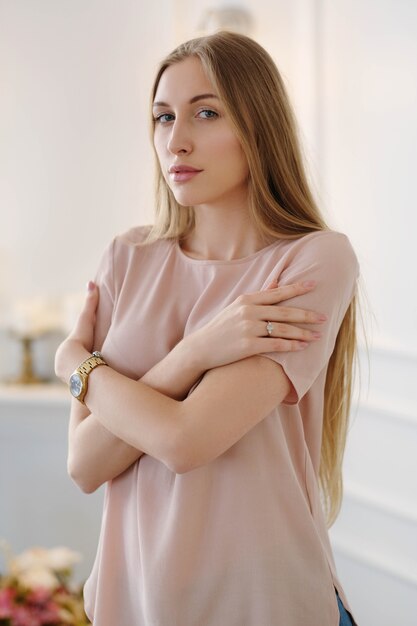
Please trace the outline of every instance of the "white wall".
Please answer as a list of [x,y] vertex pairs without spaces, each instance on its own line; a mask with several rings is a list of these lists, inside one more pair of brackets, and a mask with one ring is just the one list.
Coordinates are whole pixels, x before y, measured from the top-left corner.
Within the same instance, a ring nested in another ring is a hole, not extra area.
[[[331,531],[340,574],[361,626],[412,624],[412,598],[416,598],[417,522],[415,445],[417,424],[417,299],[413,272],[417,258],[414,236],[417,227],[412,175],[417,159],[416,81],[417,3],[405,0],[294,0],[245,0],[240,4],[255,13],[254,36],[272,53],[284,75],[300,121],[313,178],[319,186],[321,205],[334,226],[350,236],[359,257],[369,302],[364,308],[372,347],[369,391],[366,376],[361,400],[350,435],[346,459],[346,496],[342,514]],[[133,224],[151,221],[152,156],[146,128],[148,92],[157,60],[177,42],[192,35],[204,8],[227,4],[217,0],[163,0],[153,5],[131,0],[36,0],[0,0],[0,57],[1,61],[0,136],[0,304],[3,310],[17,295],[38,293],[56,298],[67,292],[79,290],[94,271],[101,252],[113,234]],[[11,342],[0,338],[0,375],[17,365],[5,358],[12,353]]]
[[142,19],[140,3],[96,0],[50,1],[28,2],[3,1],[0,5],[0,53],[3,60],[2,97],[0,101],[1,147],[1,191],[2,227],[0,243],[3,261],[15,271],[2,277],[2,293],[18,294],[37,293],[40,289],[52,294],[79,287],[80,280],[89,275],[97,261],[97,254],[116,230],[144,217],[150,203],[150,183],[152,168],[147,130],[147,98],[157,51],[152,43],[158,21],[148,9],[147,20]]
[[[152,217],[153,156],[148,133],[148,97],[155,67],[160,57],[173,47],[171,11],[173,5],[170,1],[146,4],[133,0],[59,0],[19,0],[0,0],[0,43],[1,77],[0,119],[0,320],[8,319],[10,306],[16,298],[35,295],[50,299],[51,308],[58,304],[62,295],[84,289],[85,284],[93,275],[103,249],[114,235],[135,223],[148,223]],[[2,335],[0,339],[4,358],[0,360],[0,377],[16,372],[14,343]]]
[[324,1],[322,2],[321,57],[323,90],[321,95],[324,148],[321,170],[328,204],[333,206],[341,226],[348,225],[351,236],[359,248],[370,301],[377,317],[376,339],[386,347],[417,353],[417,299],[414,292],[412,271],[416,264],[415,235],[417,224],[416,202],[412,186],[417,154],[417,117],[417,3],[405,0]]
[[345,498],[342,512],[332,531],[332,540],[345,586],[360,623],[366,626],[398,624],[409,626],[415,623],[415,600],[417,596],[417,434],[417,303],[414,272],[417,262],[417,253],[414,240],[417,224],[412,178],[417,158],[417,4],[413,2],[385,0],[322,1],[320,20],[320,46],[321,174],[323,195],[342,230],[347,230],[359,254],[368,301],[363,303],[371,346],[370,356],[371,378],[364,377],[361,402],[353,421],[345,463]]

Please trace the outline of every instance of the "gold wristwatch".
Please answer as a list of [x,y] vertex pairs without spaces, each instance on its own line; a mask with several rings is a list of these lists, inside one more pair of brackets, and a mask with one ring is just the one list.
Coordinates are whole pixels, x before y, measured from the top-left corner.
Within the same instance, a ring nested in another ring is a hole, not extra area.
[[95,368],[101,365],[108,365],[99,351],[94,351],[91,356],[81,363],[81,365],[74,371],[69,380],[69,385],[70,393],[78,400],[85,405],[84,399],[87,393],[88,387],[88,376]]

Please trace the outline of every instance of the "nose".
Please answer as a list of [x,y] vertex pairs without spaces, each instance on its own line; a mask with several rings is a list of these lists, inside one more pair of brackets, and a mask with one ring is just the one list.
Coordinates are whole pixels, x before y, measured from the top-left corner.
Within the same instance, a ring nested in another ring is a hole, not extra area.
[[192,150],[193,145],[189,130],[186,124],[177,118],[174,122],[171,127],[171,131],[168,138],[167,147],[171,154],[189,154]]

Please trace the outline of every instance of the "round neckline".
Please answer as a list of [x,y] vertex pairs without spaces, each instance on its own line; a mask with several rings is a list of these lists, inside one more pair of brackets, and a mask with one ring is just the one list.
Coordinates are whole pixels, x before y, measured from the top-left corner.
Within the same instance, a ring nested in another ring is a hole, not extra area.
[[228,260],[212,259],[197,259],[189,256],[183,251],[181,247],[178,239],[176,239],[174,244],[177,252],[184,260],[190,263],[202,265],[232,265],[244,263],[250,261],[276,246],[278,242],[283,240],[277,239],[273,242],[267,246],[247,256],[235,259]]

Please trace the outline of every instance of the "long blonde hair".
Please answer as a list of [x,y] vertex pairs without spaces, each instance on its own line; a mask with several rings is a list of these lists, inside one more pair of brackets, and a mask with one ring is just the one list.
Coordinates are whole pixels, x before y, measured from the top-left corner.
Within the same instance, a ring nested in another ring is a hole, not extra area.
[[[219,96],[240,141],[249,165],[249,178],[248,185],[250,214],[261,235],[267,240],[272,237],[293,239],[314,231],[328,229],[319,211],[308,184],[299,144],[297,128],[283,81],[274,62],[268,53],[252,39],[236,33],[222,31],[209,36],[193,39],[180,45],[160,63],[151,94],[153,103],[161,76],[166,68],[191,56],[199,58],[208,77]],[[342,463],[346,440],[352,388],[353,366],[356,349],[356,296],[349,306],[339,330],[334,350],[329,361],[326,380],[321,457],[319,477],[323,503],[329,527],[334,521],[340,509],[343,492]],[[148,236],[147,242],[162,238],[183,238],[194,228],[194,211],[192,207],[180,206],[165,181],[156,158],[157,171],[156,188],[157,200],[155,222]]]

